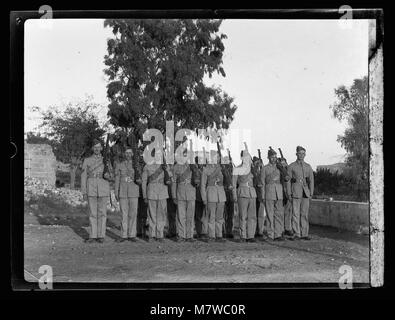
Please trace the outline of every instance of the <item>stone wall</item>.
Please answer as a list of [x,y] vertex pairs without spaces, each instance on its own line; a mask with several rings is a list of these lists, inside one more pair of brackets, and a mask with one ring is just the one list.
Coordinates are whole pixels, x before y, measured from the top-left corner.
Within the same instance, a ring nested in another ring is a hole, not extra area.
[[369,204],[360,202],[338,201],[330,201],[313,199],[310,203],[309,222],[316,225],[333,227],[344,230],[367,234],[369,233]]
[[25,142],[24,147],[24,159],[25,177],[30,177],[37,178],[44,181],[44,180],[49,184],[54,186],[56,179],[56,159],[53,153],[51,146],[44,144],[29,144]]

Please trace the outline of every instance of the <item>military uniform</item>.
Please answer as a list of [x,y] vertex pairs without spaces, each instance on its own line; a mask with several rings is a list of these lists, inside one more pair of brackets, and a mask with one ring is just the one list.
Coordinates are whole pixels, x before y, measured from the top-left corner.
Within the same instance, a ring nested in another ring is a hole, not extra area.
[[195,199],[196,197],[195,206],[195,219],[196,233],[197,233],[199,237],[204,237],[208,235],[208,218],[206,212],[205,207],[202,200],[201,191],[201,187],[200,189],[202,175],[203,167],[198,167],[197,171],[196,172],[198,176],[196,177],[199,181],[199,185],[195,187]]
[[135,238],[137,231],[137,224],[136,226],[138,208],[139,186],[134,182],[135,176],[135,172],[132,161],[126,160],[122,162],[117,164],[115,170],[115,195],[119,197],[120,209],[122,214],[121,233],[121,238]]
[[237,199],[239,211],[239,227],[240,231],[239,233],[241,239],[254,239],[256,230],[256,198],[257,196],[253,181],[254,177],[252,172],[248,173],[248,174],[239,176],[235,175],[233,177],[233,195],[234,199]]
[[262,199],[262,186],[260,180],[261,168],[257,167],[253,169],[254,181],[254,185],[256,192],[257,197],[256,198],[257,223],[257,230],[256,232],[258,236],[262,237],[264,233],[265,211],[265,206],[263,201],[261,201]]
[[[289,186],[287,182],[284,178],[282,178],[283,192],[283,198],[284,218],[284,228],[285,232],[289,235],[292,234],[292,223],[291,225],[292,217],[292,202],[290,196],[291,192]],[[287,166],[285,166],[285,170],[287,170]]]
[[290,178],[289,182],[290,186],[292,201],[292,229],[296,237],[307,237],[309,232],[309,226],[308,215],[310,199],[314,191],[314,178],[313,171],[310,165],[303,161],[298,160],[288,165],[287,171]]
[[221,238],[223,237],[224,209],[226,198],[225,192],[223,184],[223,176],[221,170],[220,164],[208,164],[203,170],[201,182],[201,194],[203,202],[207,204],[206,207],[208,218],[208,234],[210,238]]
[[104,164],[102,155],[93,155],[85,159],[82,166],[81,181],[81,190],[82,194],[87,195],[89,208],[90,236],[91,239],[101,239],[105,238],[107,213],[107,205],[110,195],[110,191],[109,182],[103,178]]
[[177,237],[184,239],[192,239],[194,232],[194,220],[195,210],[196,190],[192,183],[192,171],[189,164],[175,164],[174,168],[173,177],[172,191],[173,199],[177,199],[177,218],[176,222],[177,230]]
[[167,199],[169,198],[168,187],[164,181],[164,172],[161,164],[148,164],[143,168],[142,179],[142,188],[143,198],[148,200],[148,229],[149,237],[159,239],[163,238],[164,227],[166,223],[167,203]]
[[266,214],[267,224],[267,233],[268,237],[272,239],[279,238],[282,236],[284,229],[283,196],[283,188],[280,179],[280,171],[275,164],[271,164],[269,163],[262,168],[261,175],[262,193],[262,197],[265,201]]

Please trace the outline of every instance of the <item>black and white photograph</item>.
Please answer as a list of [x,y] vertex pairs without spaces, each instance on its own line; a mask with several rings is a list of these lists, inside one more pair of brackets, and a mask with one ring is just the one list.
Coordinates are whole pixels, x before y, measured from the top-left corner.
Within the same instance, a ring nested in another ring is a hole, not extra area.
[[383,139],[383,30],[374,14],[361,19],[350,6],[333,9],[338,18],[292,16],[232,17],[144,17],[132,16],[93,18],[58,18],[50,6],[44,6],[36,17],[23,21],[23,86],[24,140],[19,152],[24,151],[23,256],[23,279],[31,288],[52,289],[65,284],[95,284],[99,288],[108,284],[207,284],[219,287],[223,284],[324,285],[342,289],[380,287],[384,284]]

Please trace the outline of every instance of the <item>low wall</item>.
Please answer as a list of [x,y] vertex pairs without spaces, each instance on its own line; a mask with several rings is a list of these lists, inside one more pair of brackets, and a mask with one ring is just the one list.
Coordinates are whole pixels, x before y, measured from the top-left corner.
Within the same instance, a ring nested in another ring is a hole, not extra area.
[[310,224],[334,227],[340,229],[352,231],[367,234],[369,233],[369,204],[367,203],[342,201],[330,201],[313,199],[310,204],[309,219]]
[[44,144],[31,144],[25,143],[24,146],[25,173],[25,177],[30,177],[37,178],[41,180],[44,180],[51,185],[55,186],[56,175],[55,177],[56,167],[56,159],[53,153],[51,146]]

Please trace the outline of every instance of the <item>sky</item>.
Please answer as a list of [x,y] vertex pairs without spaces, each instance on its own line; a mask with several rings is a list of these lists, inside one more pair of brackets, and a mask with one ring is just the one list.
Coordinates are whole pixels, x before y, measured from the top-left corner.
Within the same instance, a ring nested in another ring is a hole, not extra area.
[[[250,151],[254,156],[260,147],[265,164],[268,147],[281,148],[289,163],[294,161],[296,146],[301,145],[307,149],[305,160],[315,169],[317,165],[331,164],[343,161],[345,152],[335,139],[345,131],[346,123],[341,123],[332,117],[330,107],[335,101],[334,89],[341,85],[351,86],[353,80],[368,74],[368,20],[348,20],[349,24],[345,26],[338,20],[224,20],[219,30],[226,35],[223,61],[226,77],[218,75],[205,79],[208,85],[218,85],[233,98],[238,108],[230,128],[233,132],[230,148],[233,159],[237,162],[243,141],[247,142]],[[110,28],[104,28],[102,19],[38,19],[25,22],[25,132],[35,129],[40,121],[36,114],[30,112],[28,107],[37,106],[43,109],[90,97],[101,106],[97,114],[105,122],[108,102],[106,92],[107,79],[104,73],[104,56],[107,52],[107,39],[113,36]]]

